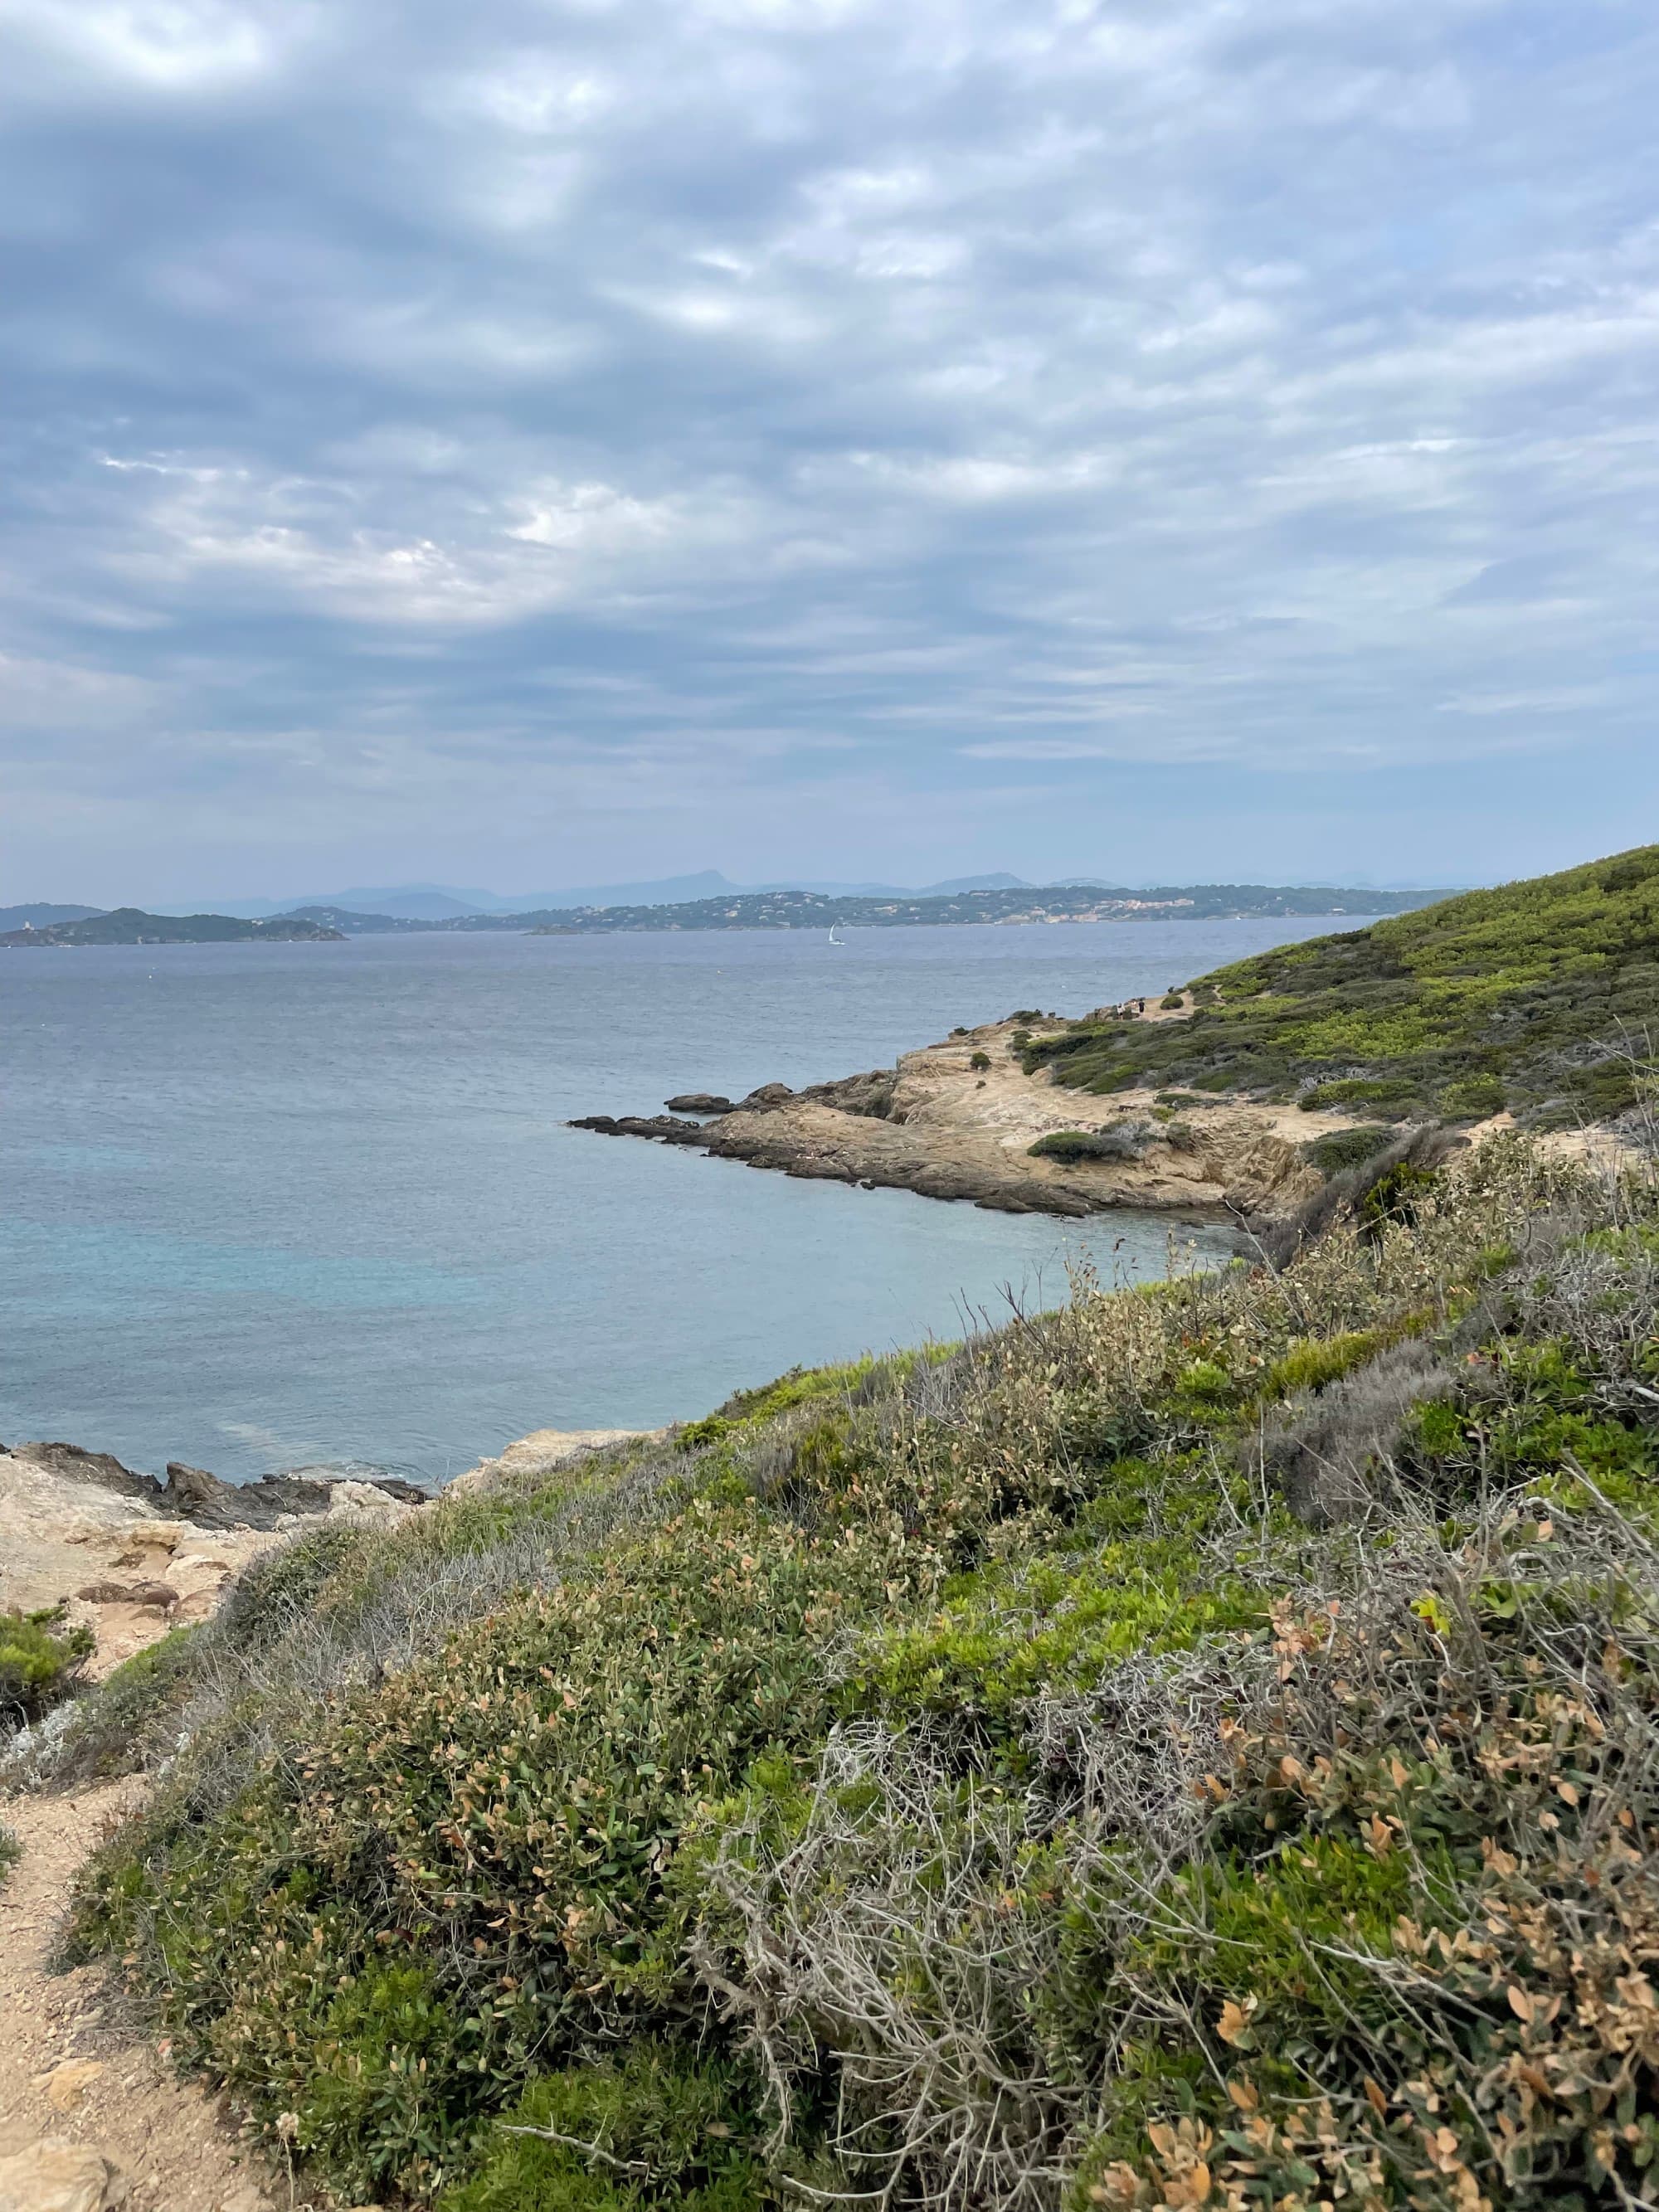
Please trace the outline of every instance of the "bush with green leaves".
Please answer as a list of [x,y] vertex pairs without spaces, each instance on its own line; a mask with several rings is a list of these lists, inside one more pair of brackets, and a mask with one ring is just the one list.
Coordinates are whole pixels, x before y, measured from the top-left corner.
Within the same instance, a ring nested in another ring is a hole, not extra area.
[[84,1626],[66,1627],[63,1606],[32,1610],[0,1612],[0,1726],[32,1722],[75,1691],[94,1644],[91,1631]]
[[1141,1121],[1121,1122],[1094,1129],[1069,1129],[1046,1133],[1028,1146],[1028,1157],[1074,1163],[1086,1160],[1137,1161],[1162,1132]]
[[1371,1123],[1333,1131],[1301,1146],[1302,1156],[1325,1175],[1333,1175],[1363,1164],[1395,1140],[1397,1132],[1391,1125]]

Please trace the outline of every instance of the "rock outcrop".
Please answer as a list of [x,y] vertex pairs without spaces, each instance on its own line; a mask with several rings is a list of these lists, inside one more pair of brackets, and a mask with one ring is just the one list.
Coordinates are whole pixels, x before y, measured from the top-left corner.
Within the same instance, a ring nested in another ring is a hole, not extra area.
[[319,1515],[390,1524],[416,1508],[428,1494],[391,1478],[373,1482],[282,1475],[239,1487],[179,1462],[168,1464],[165,1483],[126,1468],[110,1455],[50,1441],[0,1449],[0,1518],[7,1540],[0,1558],[0,1609],[32,1610],[64,1604],[70,1621],[92,1629],[95,1647],[87,1671],[96,1679],[176,1626],[207,1619],[230,1583],[256,1553]]
[[[1216,1102],[1173,1113],[1151,1093],[1121,1093],[1104,1099],[1056,1087],[1048,1069],[1026,1075],[1012,1020],[966,1031],[900,1059],[896,1066],[794,1091],[784,1084],[762,1085],[729,1109],[696,1121],[667,1116],[586,1116],[571,1127],[668,1143],[803,1178],[902,1189],[1001,1211],[1079,1217],[1121,1206],[1185,1211],[1213,1218],[1286,1216],[1322,1181],[1301,1154],[1310,1125],[1294,1108]],[[1118,1156],[1064,1159],[1031,1155],[1034,1143],[1064,1129],[1104,1133],[1134,1127],[1138,1140]],[[700,1092],[669,1102],[682,1106],[719,1095]],[[1324,1115],[1319,1130],[1342,1126],[1341,1117]],[[1170,1010],[1152,1008],[1146,1018],[1170,1019]]]

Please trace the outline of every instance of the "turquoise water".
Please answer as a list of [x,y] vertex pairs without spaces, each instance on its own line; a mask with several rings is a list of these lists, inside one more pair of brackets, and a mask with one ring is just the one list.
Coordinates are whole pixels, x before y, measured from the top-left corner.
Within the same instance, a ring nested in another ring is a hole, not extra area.
[[577,939],[425,935],[337,945],[115,948],[0,956],[6,1100],[0,1131],[0,1437],[63,1437],[152,1469],[180,1457],[235,1480],[301,1465],[371,1466],[439,1480],[536,1426],[647,1425],[690,1416],[792,1365],[883,1350],[1064,1296],[1067,1261],[1087,1254],[1109,1277],[1164,1270],[1171,1224],[1129,1215],[1075,1224],[805,1181],[563,1127],[573,1114],[653,1110],[674,1091],[813,1081],[890,1062],[899,1051],[1024,1005],[1078,1013],[1324,926],[1279,922],[871,930],[832,948],[817,933],[732,933]]

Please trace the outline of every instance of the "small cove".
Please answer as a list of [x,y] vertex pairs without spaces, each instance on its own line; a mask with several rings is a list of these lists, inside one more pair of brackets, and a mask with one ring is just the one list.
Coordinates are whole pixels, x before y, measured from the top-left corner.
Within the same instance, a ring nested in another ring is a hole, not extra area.
[[1068,1262],[1090,1260],[1107,1279],[1163,1272],[1170,1247],[1214,1249],[1211,1232],[1128,1213],[1073,1224],[789,1178],[564,1128],[572,1114],[647,1111],[685,1087],[740,1092],[774,1079],[798,1085],[890,1062],[898,1052],[1024,1005],[1076,1014],[1332,924],[1322,921],[854,931],[833,947],[818,933],[726,933],[580,939],[424,934],[327,945],[149,947],[14,954],[0,961],[7,1084],[0,1228],[0,1437],[61,1437],[155,1470],[173,1456],[240,1480],[304,1464],[374,1467],[437,1481],[536,1426],[648,1425],[704,1412],[729,1391],[802,1364],[883,1351],[1064,1297]]

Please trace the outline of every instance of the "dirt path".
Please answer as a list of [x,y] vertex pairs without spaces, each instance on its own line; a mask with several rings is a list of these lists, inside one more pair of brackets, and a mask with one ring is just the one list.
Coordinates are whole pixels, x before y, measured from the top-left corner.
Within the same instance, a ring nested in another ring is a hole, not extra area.
[[47,1966],[73,1875],[112,1820],[134,1802],[137,1784],[104,1784],[70,1795],[15,1800],[0,1809],[24,1850],[0,1893],[0,2212],[99,2212],[119,2205],[128,2212],[289,2212],[289,2186],[272,2173],[209,2092],[175,2075],[155,2041],[138,2033],[102,1965],[55,1976]]

